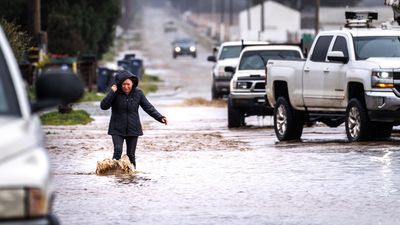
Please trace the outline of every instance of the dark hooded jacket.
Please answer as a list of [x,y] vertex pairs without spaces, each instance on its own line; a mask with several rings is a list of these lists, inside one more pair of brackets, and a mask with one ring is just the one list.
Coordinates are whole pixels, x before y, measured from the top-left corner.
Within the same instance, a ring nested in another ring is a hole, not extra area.
[[[109,135],[134,136],[139,136],[143,135],[141,124],[138,112],[139,105],[144,111],[155,119],[160,122],[163,117],[147,99],[141,90],[137,88],[138,83],[139,81],[137,77],[127,71],[120,71],[115,77],[115,82],[118,88],[116,92],[110,91],[106,97],[101,102],[100,106],[102,110],[107,110],[111,107],[112,112],[111,115],[108,132]],[[127,95],[122,91],[122,83],[127,79],[131,79],[134,83],[134,85],[131,92]]]

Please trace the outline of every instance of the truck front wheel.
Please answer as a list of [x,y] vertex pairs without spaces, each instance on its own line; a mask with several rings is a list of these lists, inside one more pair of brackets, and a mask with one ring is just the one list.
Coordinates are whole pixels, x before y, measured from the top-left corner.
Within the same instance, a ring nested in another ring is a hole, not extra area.
[[215,100],[220,98],[219,93],[218,93],[214,84],[214,82],[213,82],[211,90],[211,94],[212,100]]
[[351,99],[347,107],[346,112],[345,121],[345,125],[347,137],[350,142],[356,142],[366,140],[368,139],[368,125],[369,121],[367,116],[367,112],[365,108],[360,101],[361,100],[355,99]]
[[229,97],[228,102],[228,128],[231,128],[240,127],[244,125],[244,114],[239,110],[234,107],[232,103],[232,101]]
[[294,110],[291,106],[289,102],[283,97],[279,97],[277,101],[276,105],[274,109],[274,127],[275,133],[279,141],[283,141],[300,139],[303,129],[303,119],[299,113]]

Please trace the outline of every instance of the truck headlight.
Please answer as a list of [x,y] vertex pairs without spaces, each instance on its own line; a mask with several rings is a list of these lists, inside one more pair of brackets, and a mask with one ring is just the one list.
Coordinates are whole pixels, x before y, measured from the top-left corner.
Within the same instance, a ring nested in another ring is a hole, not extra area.
[[22,189],[1,189],[0,192],[0,219],[18,218],[23,217],[25,216],[26,208],[27,207],[25,203],[26,195],[25,191]]
[[392,88],[394,87],[393,78],[394,73],[392,69],[377,69],[372,71],[372,75],[371,82],[372,87],[379,88]]
[[218,74],[217,75],[221,77],[221,76],[225,76],[226,75],[225,71],[225,67],[222,66],[218,67],[218,68],[217,72],[218,70]]
[[196,47],[192,46],[189,48],[190,52],[195,52],[196,51]]
[[0,220],[3,219],[21,218],[38,217],[47,215],[49,207],[48,203],[49,203],[46,193],[39,189],[35,188],[27,188],[25,189],[0,189]]
[[179,47],[175,47],[174,51],[175,49],[175,52],[180,52],[181,50],[181,48]]
[[237,89],[248,89],[249,87],[248,82],[238,81],[236,84]]

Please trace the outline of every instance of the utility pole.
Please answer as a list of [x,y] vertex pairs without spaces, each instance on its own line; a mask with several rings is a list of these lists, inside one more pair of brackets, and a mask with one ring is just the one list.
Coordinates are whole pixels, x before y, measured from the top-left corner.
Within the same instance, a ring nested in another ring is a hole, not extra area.
[[229,7],[228,5],[229,11],[229,25],[227,26],[228,30],[227,29],[228,38],[230,41],[232,33],[233,21],[233,7],[232,0],[229,0]]
[[225,6],[225,0],[220,0],[220,8],[221,6],[220,13],[220,23],[223,24],[224,22]]
[[264,13],[265,15],[264,8],[264,1],[266,0],[262,0],[261,5],[261,27],[260,31],[263,32],[264,32],[265,27],[264,20],[265,16]]
[[225,0],[220,0],[221,4],[220,19],[220,40],[221,42],[225,40],[225,29],[224,31],[225,23],[224,19],[225,13]]
[[318,34],[319,30],[319,14],[320,4],[320,0],[315,0],[315,37]]
[[212,24],[212,34],[211,34],[213,38],[216,36],[216,32],[217,20],[216,5],[216,0],[212,0],[212,9],[211,7],[212,19],[213,23]]
[[197,17],[197,21],[200,21],[200,10],[201,12],[200,7],[200,1],[196,1],[196,5]]
[[247,0],[247,24],[248,30],[251,30],[251,22],[250,7],[250,1],[252,0]]
[[41,30],[41,15],[40,8],[41,10],[40,4],[40,0],[34,0],[33,7],[33,22],[34,20],[33,29],[33,33],[35,37],[35,39],[39,41],[39,37]]
[[232,0],[229,0],[229,25],[232,26],[233,26],[233,5]]

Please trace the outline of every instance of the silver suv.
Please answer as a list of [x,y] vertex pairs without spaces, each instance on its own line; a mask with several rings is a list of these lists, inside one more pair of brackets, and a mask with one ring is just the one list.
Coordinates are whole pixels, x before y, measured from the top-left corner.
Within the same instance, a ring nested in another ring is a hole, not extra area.
[[43,138],[40,121],[35,112],[48,107],[55,106],[60,103],[67,103],[77,100],[83,93],[83,85],[77,76],[64,72],[54,72],[41,75],[36,82],[36,89],[38,101],[31,104],[28,99],[24,83],[14,56],[2,29],[0,28],[0,141],[0,224],[58,224],[57,218],[53,215],[51,210],[53,195],[53,190],[50,177],[50,169],[49,160],[43,142]]

